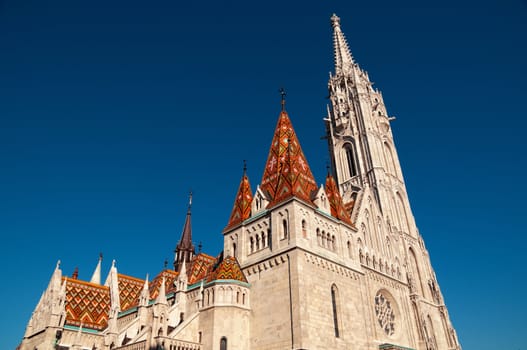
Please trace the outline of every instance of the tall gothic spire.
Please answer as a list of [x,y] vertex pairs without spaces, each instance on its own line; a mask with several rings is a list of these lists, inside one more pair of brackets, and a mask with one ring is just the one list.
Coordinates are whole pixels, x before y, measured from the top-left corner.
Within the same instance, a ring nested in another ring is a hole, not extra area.
[[192,196],[192,192],[190,192],[189,197],[189,202],[187,211],[186,218],[182,232],[181,238],[175,249],[175,256],[174,267],[175,271],[180,271],[181,264],[190,262],[195,253],[195,248],[192,242],[191,214]]
[[334,30],[333,37],[334,48],[335,70],[336,75],[345,74],[351,72],[351,69],[354,62],[347,42],[345,37],[340,27],[340,18],[334,14],[333,14],[331,18],[331,23]]
[[311,198],[312,193],[317,191],[318,188],[300,145],[287,112],[282,109],[275,130],[264,172],[261,183],[261,188],[270,200],[268,208],[289,198],[294,196],[303,200],[308,203],[312,203]]

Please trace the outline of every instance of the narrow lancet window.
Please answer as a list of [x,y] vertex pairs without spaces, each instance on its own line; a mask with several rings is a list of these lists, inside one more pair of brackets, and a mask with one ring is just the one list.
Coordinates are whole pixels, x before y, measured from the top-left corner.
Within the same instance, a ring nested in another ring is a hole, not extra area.
[[331,288],[331,297],[332,303],[333,319],[334,327],[335,337],[339,337],[338,312],[337,297],[337,292],[336,287],[334,284]]
[[354,153],[352,145],[348,143],[348,144],[345,145],[345,151],[348,168],[350,177],[353,177],[357,175],[357,168],[356,166]]
[[226,337],[222,337],[220,341],[220,350],[227,350],[227,339]]

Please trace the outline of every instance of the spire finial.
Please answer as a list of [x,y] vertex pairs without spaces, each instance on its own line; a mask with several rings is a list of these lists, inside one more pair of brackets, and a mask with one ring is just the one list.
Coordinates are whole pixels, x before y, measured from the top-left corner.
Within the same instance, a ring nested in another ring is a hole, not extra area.
[[103,254],[101,251],[99,255],[99,260],[101,260],[102,262],[103,258]]
[[331,23],[333,28],[338,27],[336,26],[340,26],[340,19],[334,12],[333,15],[331,17]]
[[284,88],[283,87],[279,90],[281,97],[281,107],[282,111],[285,111],[285,99],[286,93]]
[[243,160],[243,173],[245,176],[247,169],[247,164],[246,160]]
[[330,175],[330,167],[329,162],[326,162],[327,177],[328,176]]
[[198,253],[201,253],[202,249],[202,242],[200,241],[198,245]]
[[193,194],[191,189],[189,192],[189,198],[188,211],[190,212],[192,204],[192,198]]
[[168,259],[165,259],[164,262],[164,269],[167,269],[168,263]]
[[331,17],[331,24],[333,28],[334,60],[335,58],[335,74],[338,76],[344,74],[350,74],[354,63],[348,44],[342,31],[340,27],[340,18],[334,14]]

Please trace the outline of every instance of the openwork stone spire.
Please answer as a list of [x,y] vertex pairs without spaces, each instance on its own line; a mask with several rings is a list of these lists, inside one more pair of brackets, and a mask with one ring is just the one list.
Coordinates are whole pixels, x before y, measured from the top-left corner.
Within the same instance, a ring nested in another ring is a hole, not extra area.
[[286,110],[281,110],[274,134],[260,187],[268,196],[270,200],[268,208],[293,196],[303,200],[308,203],[312,203],[311,198],[312,193],[317,191],[317,186],[312,173],[307,162]]
[[353,64],[353,60],[348,44],[344,35],[340,27],[340,18],[334,14],[333,14],[331,18],[331,23],[334,30],[333,36],[334,50],[335,70],[336,76],[346,74],[350,72]]
[[246,166],[244,162],[243,176],[241,180],[234,204],[229,221],[227,225],[226,229],[230,228],[242,222],[251,216],[251,205],[253,197],[251,188],[248,177],[246,173]]

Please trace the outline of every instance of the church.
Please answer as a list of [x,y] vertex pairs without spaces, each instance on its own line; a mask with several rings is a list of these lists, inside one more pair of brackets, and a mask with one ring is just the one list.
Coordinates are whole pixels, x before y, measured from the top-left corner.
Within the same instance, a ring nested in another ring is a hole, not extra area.
[[230,217],[223,230],[223,251],[210,255],[195,249],[192,239],[191,206],[190,202],[172,266],[167,266],[153,278],[129,276],[119,272],[114,261],[104,281],[101,275],[101,256],[90,281],[79,280],[76,271],[70,276],[63,276],[59,261],[29,321],[18,349],[25,350],[155,350],[212,350],[337,349],[432,350],[461,349],[423,240],[414,221],[390,125],[392,118],[388,115],[381,92],[373,88],[368,75],[354,60],[341,28],[339,16],[332,15],[335,66],[328,83],[330,101],[324,121],[331,162],[324,185],[316,183],[286,108],[284,92],[278,119],[262,177],[254,190],[244,169]]

